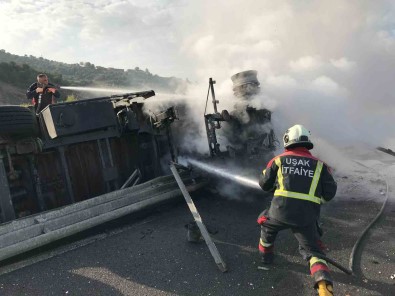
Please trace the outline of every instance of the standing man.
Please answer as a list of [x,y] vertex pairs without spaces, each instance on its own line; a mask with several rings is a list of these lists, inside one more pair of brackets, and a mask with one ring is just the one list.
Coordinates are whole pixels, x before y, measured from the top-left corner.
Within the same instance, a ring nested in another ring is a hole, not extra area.
[[46,74],[37,74],[37,82],[33,83],[29,88],[26,93],[27,99],[31,100],[35,110],[37,116],[46,106],[51,104],[56,103],[56,99],[60,98],[60,94],[55,85],[51,83],[49,83],[48,78]]
[[271,264],[274,258],[273,247],[278,232],[290,228],[299,243],[302,255],[309,261],[311,274],[314,279],[316,288],[320,296],[333,296],[333,284],[326,261],[313,255],[315,253],[324,254],[319,245],[320,239],[316,223],[319,217],[321,203],[331,200],[336,195],[337,185],[328,166],[323,162],[312,155],[309,150],[313,148],[313,144],[310,140],[310,132],[301,125],[295,125],[287,130],[283,138],[285,152],[273,158],[262,173],[259,180],[259,184],[264,191],[275,192],[270,208],[262,213],[258,218],[258,222],[261,226],[261,238],[259,244],[259,249],[264,264]]

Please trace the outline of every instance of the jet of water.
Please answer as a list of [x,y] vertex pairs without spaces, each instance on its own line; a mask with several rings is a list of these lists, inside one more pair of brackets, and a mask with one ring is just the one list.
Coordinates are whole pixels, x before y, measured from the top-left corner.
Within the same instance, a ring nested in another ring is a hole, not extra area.
[[64,89],[73,90],[77,91],[96,92],[116,93],[130,93],[135,91],[127,89],[111,88],[98,88],[92,87],[74,86],[62,86],[59,88]]
[[[137,92],[139,91],[127,89],[113,88],[98,88],[94,87],[76,86],[60,86],[61,89],[73,90],[77,91],[86,92],[103,92],[109,94],[121,94]],[[191,100],[198,99],[198,97],[194,96],[179,94],[164,93],[160,93],[156,92],[157,97],[158,96],[157,100],[150,98],[149,102],[157,101],[158,102],[170,101],[183,100],[181,101],[187,100]]]
[[196,167],[209,173],[214,174],[218,176],[235,182],[242,185],[255,189],[261,189],[257,180],[255,180],[236,174],[228,172],[224,170],[202,162],[188,158],[186,161],[190,163],[191,165]]

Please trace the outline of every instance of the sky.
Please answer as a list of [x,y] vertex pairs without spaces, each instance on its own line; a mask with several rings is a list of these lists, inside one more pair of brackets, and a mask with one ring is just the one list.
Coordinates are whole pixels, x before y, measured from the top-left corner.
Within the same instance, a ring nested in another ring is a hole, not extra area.
[[[221,102],[220,107],[230,107],[232,83],[230,77],[237,72],[253,69],[258,71],[258,79],[261,84],[261,95],[253,104],[270,109],[273,113],[273,123],[280,140],[283,133],[289,126],[298,123],[308,126],[314,138],[328,145],[362,143],[373,146],[381,145],[395,150],[395,130],[393,122],[395,111],[395,2],[390,0],[376,1],[360,0],[302,1],[242,0],[197,1],[177,0],[115,1],[111,0],[83,1],[8,1],[0,0],[0,24],[4,33],[0,42],[0,48],[15,54],[40,56],[53,60],[69,63],[90,62],[99,66],[129,69],[139,67],[161,76],[173,76],[194,81],[195,87],[190,89],[190,102],[201,118],[209,76],[217,81],[216,90]],[[202,103],[195,100],[200,96]]]

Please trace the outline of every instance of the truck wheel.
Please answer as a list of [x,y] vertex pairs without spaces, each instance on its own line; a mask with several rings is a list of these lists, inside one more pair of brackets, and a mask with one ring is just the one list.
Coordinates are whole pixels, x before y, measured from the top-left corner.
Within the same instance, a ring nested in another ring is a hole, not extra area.
[[26,136],[36,136],[38,133],[38,123],[36,117],[33,112],[29,109],[25,107],[19,106],[0,106],[0,135],[13,136],[19,136],[17,137]]

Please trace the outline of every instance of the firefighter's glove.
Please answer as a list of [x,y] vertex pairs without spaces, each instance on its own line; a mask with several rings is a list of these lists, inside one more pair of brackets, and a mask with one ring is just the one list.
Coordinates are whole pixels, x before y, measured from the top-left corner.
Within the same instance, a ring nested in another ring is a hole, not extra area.
[[265,210],[258,216],[257,223],[260,225],[264,224],[267,219],[267,210]]
[[265,216],[262,216],[257,219],[257,223],[260,225],[264,224],[267,219]]
[[259,214],[258,219],[255,221],[260,225],[261,225],[266,222],[267,218],[266,215],[265,217],[267,211],[266,210],[264,211],[263,212]]

